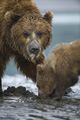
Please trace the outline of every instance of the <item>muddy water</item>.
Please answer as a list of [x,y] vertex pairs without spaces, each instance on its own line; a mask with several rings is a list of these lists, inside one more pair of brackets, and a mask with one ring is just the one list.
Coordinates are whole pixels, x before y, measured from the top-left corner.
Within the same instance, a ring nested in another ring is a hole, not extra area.
[[[55,101],[54,99],[50,99],[50,98],[43,100],[45,99],[40,99],[37,95],[37,88],[34,83],[31,82],[33,81],[28,80],[26,84],[26,82],[25,80],[26,78],[22,76],[17,75],[19,76],[12,77],[6,76],[3,79],[3,89],[5,90],[7,87],[8,82],[4,80],[10,79],[8,81],[11,86],[12,86],[13,82],[17,84],[15,84],[16,87],[9,87],[4,93],[6,93],[0,99],[0,120],[80,120],[80,82],[73,87],[73,92],[68,94],[66,97],[65,95],[61,101]],[[27,85],[27,89],[23,87],[18,87],[18,81],[16,81],[16,79],[18,80],[22,79],[24,78],[23,86],[25,85],[25,86]],[[28,88],[28,85],[32,87],[30,88],[31,87]],[[33,91],[34,93],[31,92]]]

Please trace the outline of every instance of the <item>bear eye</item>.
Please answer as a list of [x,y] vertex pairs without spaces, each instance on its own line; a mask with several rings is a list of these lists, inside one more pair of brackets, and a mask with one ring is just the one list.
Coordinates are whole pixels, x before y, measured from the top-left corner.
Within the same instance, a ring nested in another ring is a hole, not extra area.
[[44,32],[37,32],[37,35],[40,39],[42,37],[43,33]]
[[30,34],[28,32],[24,32],[23,35],[26,39]]

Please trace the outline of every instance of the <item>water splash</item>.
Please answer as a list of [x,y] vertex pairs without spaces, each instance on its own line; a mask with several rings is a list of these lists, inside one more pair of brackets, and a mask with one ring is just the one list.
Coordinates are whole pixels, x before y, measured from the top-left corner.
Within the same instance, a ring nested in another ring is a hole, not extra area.
[[37,95],[38,94],[38,90],[35,83],[31,80],[22,75],[18,74],[14,76],[11,76],[5,75],[2,80],[2,83],[3,87],[2,85],[3,90],[7,89],[7,87],[12,86],[19,87],[17,86],[22,86],[26,88],[26,90],[30,90],[28,91],[32,92]]

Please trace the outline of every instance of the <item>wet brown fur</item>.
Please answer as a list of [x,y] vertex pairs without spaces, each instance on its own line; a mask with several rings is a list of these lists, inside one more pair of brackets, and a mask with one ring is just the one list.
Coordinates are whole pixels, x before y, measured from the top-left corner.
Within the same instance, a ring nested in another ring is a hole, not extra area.
[[[16,64],[17,64],[17,68],[19,68],[22,73],[33,80],[34,81],[36,81],[36,65],[43,62],[43,61],[45,57],[43,53],[43,50],[47,48],[49,45],[51,41],[51,33],[52,35],[51,28],[52,28],[51,25],[52,16],[51,12],[47,12],[44,16],[42,16],[35,3],[31,0],[3,0],[1,1],[0,2],[0,92],[2,91],[1,80],[2,77],[6,68],[6,66],[11,57],[13,57]],[[26,30],[29,32],[31,32],[32,29],[34,31],[34,33],[36,28],[37,31],[38,29],[38,31],[43,29],[44,34],[39,44],[41,45],[41,53],[40,53],[38,58],[36,59],[34,63],[31,60],[27,51],[26,46],[28,46],[29,43],[28,43],[27,39],[24,38],[22,33],[25,29]],[[34,30],[33,29],[33,27],[35,28]],[[39,24],[41,25],[38,25]]]
[[37,68],[37,83],[39,94],[42,97],[46,97],[51,96],[56,98],[57,99],[61,99],[67,89],[71,86],[75,85],[77,82],[79,78],[78,78],[80,74],[80,41],[76,41],[78,42],[74,42],[69,44],[63,44],[58,46],[53,49],[48,59],[44,61],[44,64],[42,65],[38,65]]

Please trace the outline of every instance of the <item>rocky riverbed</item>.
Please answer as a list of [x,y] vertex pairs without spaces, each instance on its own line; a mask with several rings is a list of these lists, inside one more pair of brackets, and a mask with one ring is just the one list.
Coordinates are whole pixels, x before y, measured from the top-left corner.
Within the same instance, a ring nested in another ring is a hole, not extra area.
[[[18,86],[20,87],[8,87],[5,91],[4,89],[4,94],[1,98],[0,96],[0,120],[37,120],[35,119],[40,120],[80,120],[80,82],[73,87],[73,92],[69,93],[66,97],[65,95],[61,101],[56,101],[53,99],[47,98],[49,99],[43,99],[39,98],[36,94],[36,89],[38,89],[34,85],[34,83],[30,82],[29,83],[29,79],[26,84],[29,84],[30,86],[34,86],[34,87],[35,89],[32,88],[32,92],[31,90],[26,90],[26,88],[24,87]],[[16,78],[20,77],[21,79],[21,76],[16,76]],[[3,80],[3,84],[4,84],[5,78]],[[10,81],[12,82],[11,79]],[[4,85],[2,86],[4,87]],[[7,80],[7,77],[6,78]]]

